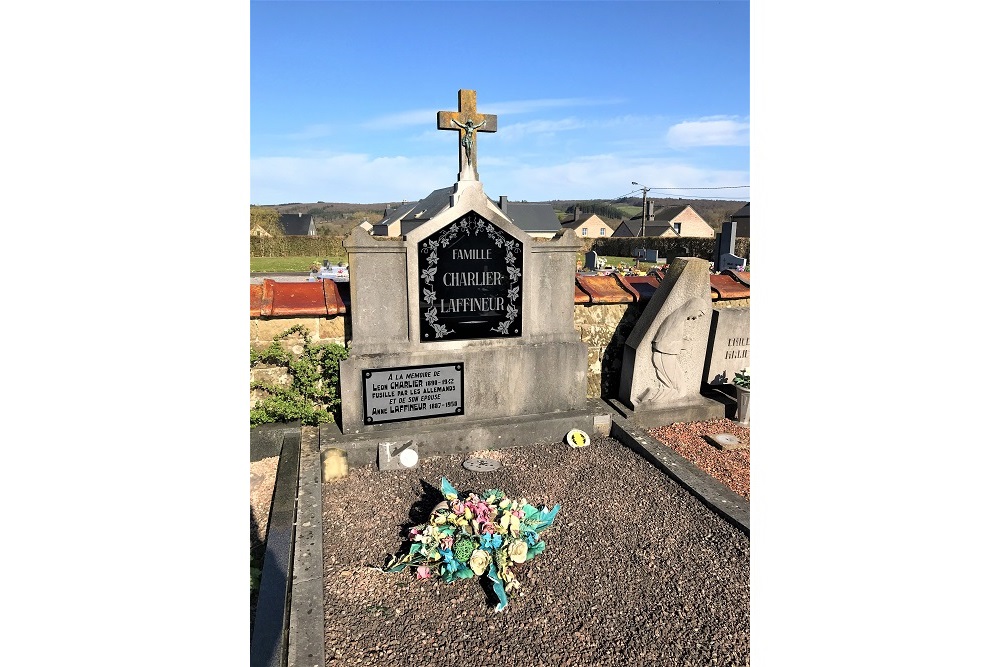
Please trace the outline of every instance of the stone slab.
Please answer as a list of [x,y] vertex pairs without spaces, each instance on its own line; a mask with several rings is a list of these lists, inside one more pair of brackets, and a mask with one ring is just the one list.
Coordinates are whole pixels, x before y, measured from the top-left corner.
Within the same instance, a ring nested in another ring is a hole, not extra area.
[[750,366],[750,308],[725,308],[713,310],[703,378],[704,383],[715,385],[731,383],[734,376],[739,370]]
[[293,435],[300,433],[301,424],[298,420],[285,424],[263,424],[250,429],[250,462],[258,461],[280,455],[283,440],[286,434]]
[[304,426],[301,433],[299,488],[296,506],[296,523],[289,617],[287,667],[323,667],[325,662],[324,601],[322,535],[322,490],[320,469],[319,428]]
[[424,427],[425,422],[409,422],[410,428],[400,429],[394,433],[385,431],[376,433],[344,434],[336,424],[321,424],[320,429],[320,449],[333,447],[346,451],[349,467],[377,465],[379,442],[412,440],[419,448],[422,457],[438,456],[561,441],[571,429],[577,428],[589,433],[594,432],[595,413],[590,408],[538,415],[526,415],[510,418],[498,418]]
[[642,428],[652,428],[680,422],[704,421],[725,418],[726,408],[724,403],[701,396],[686,397],[683,402],[677,403],[661,409],[633,410],[616,399],[608,399],[610,403],[621,417]]
[[289,628],[289,602],[290,578],[292,574],[295,531],[295,509],[299,474],[300,434],[296,433],[284,436],[276,474],[275,489],[268,524],[266,546],[258,596],[257,608],[250,645],[250,667],[284,667],[287,663],[287,639]]
[[748,445],[744,444],[738,437],[733,434],[725,433],[718,433],[707,436],[710,443],[720,449],[727,451],[736,450],[749,449]]

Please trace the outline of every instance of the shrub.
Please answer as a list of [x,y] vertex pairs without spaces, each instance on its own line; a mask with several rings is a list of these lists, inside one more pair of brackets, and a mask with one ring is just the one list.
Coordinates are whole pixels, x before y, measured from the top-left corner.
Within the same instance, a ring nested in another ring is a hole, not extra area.
[[[303,424],[312,425],[334,421],[336,411],[340,404],[339,389],[339,361],[347,357],[347,348],[336,343],[314,344],[307,331],[300,325],[296,325],[278,335],[268,347],[261,351],[250,349],[250,369],[266,366],[285,368],[290,381],[287,385],[261,381],[251,381],[251,390],[260,390],[264,395],[250,410],[251,428],[260,424],[301,420]],[[302,342],[302,352],[298,356],[284,349],[280,342],[294,334],[299,336]]]

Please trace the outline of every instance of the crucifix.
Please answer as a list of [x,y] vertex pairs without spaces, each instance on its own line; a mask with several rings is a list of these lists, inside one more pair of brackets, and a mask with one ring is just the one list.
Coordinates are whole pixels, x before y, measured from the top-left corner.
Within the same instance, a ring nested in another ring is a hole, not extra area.
[[454,130],[460,132],[459,151],[459,169],[458,180],[479,180],[477,167],[476,132],[497,132],[497,115],[482,114],[476,113],[476,90],[459,90],[458,112],[439,111],[437,117],[439,130]]

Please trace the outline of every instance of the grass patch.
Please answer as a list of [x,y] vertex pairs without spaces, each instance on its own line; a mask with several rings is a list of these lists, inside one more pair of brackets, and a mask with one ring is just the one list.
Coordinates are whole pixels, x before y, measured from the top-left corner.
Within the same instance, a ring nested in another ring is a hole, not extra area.
[[250,257],[250,272],[308,272],[313,265],[320,266],[324,259],[329,260],[332,265],[341,262],[347,263],[346,253],[340,256],[314,257],[301,256],[283,257]]
[[[657,264],[649,263],[641,260],[636,268],[635,257],[623,257],[598,255],[607,260],[605,268],[617,267],[621,264],[628,268],[639,271],[644,274],[651,268],[657,266]],[[581,266],[585,266],[585,256],[578,253],[578,260],[581,264]]]

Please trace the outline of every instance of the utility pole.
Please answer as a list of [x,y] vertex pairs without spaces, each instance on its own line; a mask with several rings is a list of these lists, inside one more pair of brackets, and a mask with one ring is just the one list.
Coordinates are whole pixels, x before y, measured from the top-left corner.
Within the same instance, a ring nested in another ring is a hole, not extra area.
[[641,221],[640,236],[645,237],[645,223],[647,219],[647,193],[651,188],[645,186],[637,182],[632,181],[632,185],[639,185],[643,192],[642,217]]

